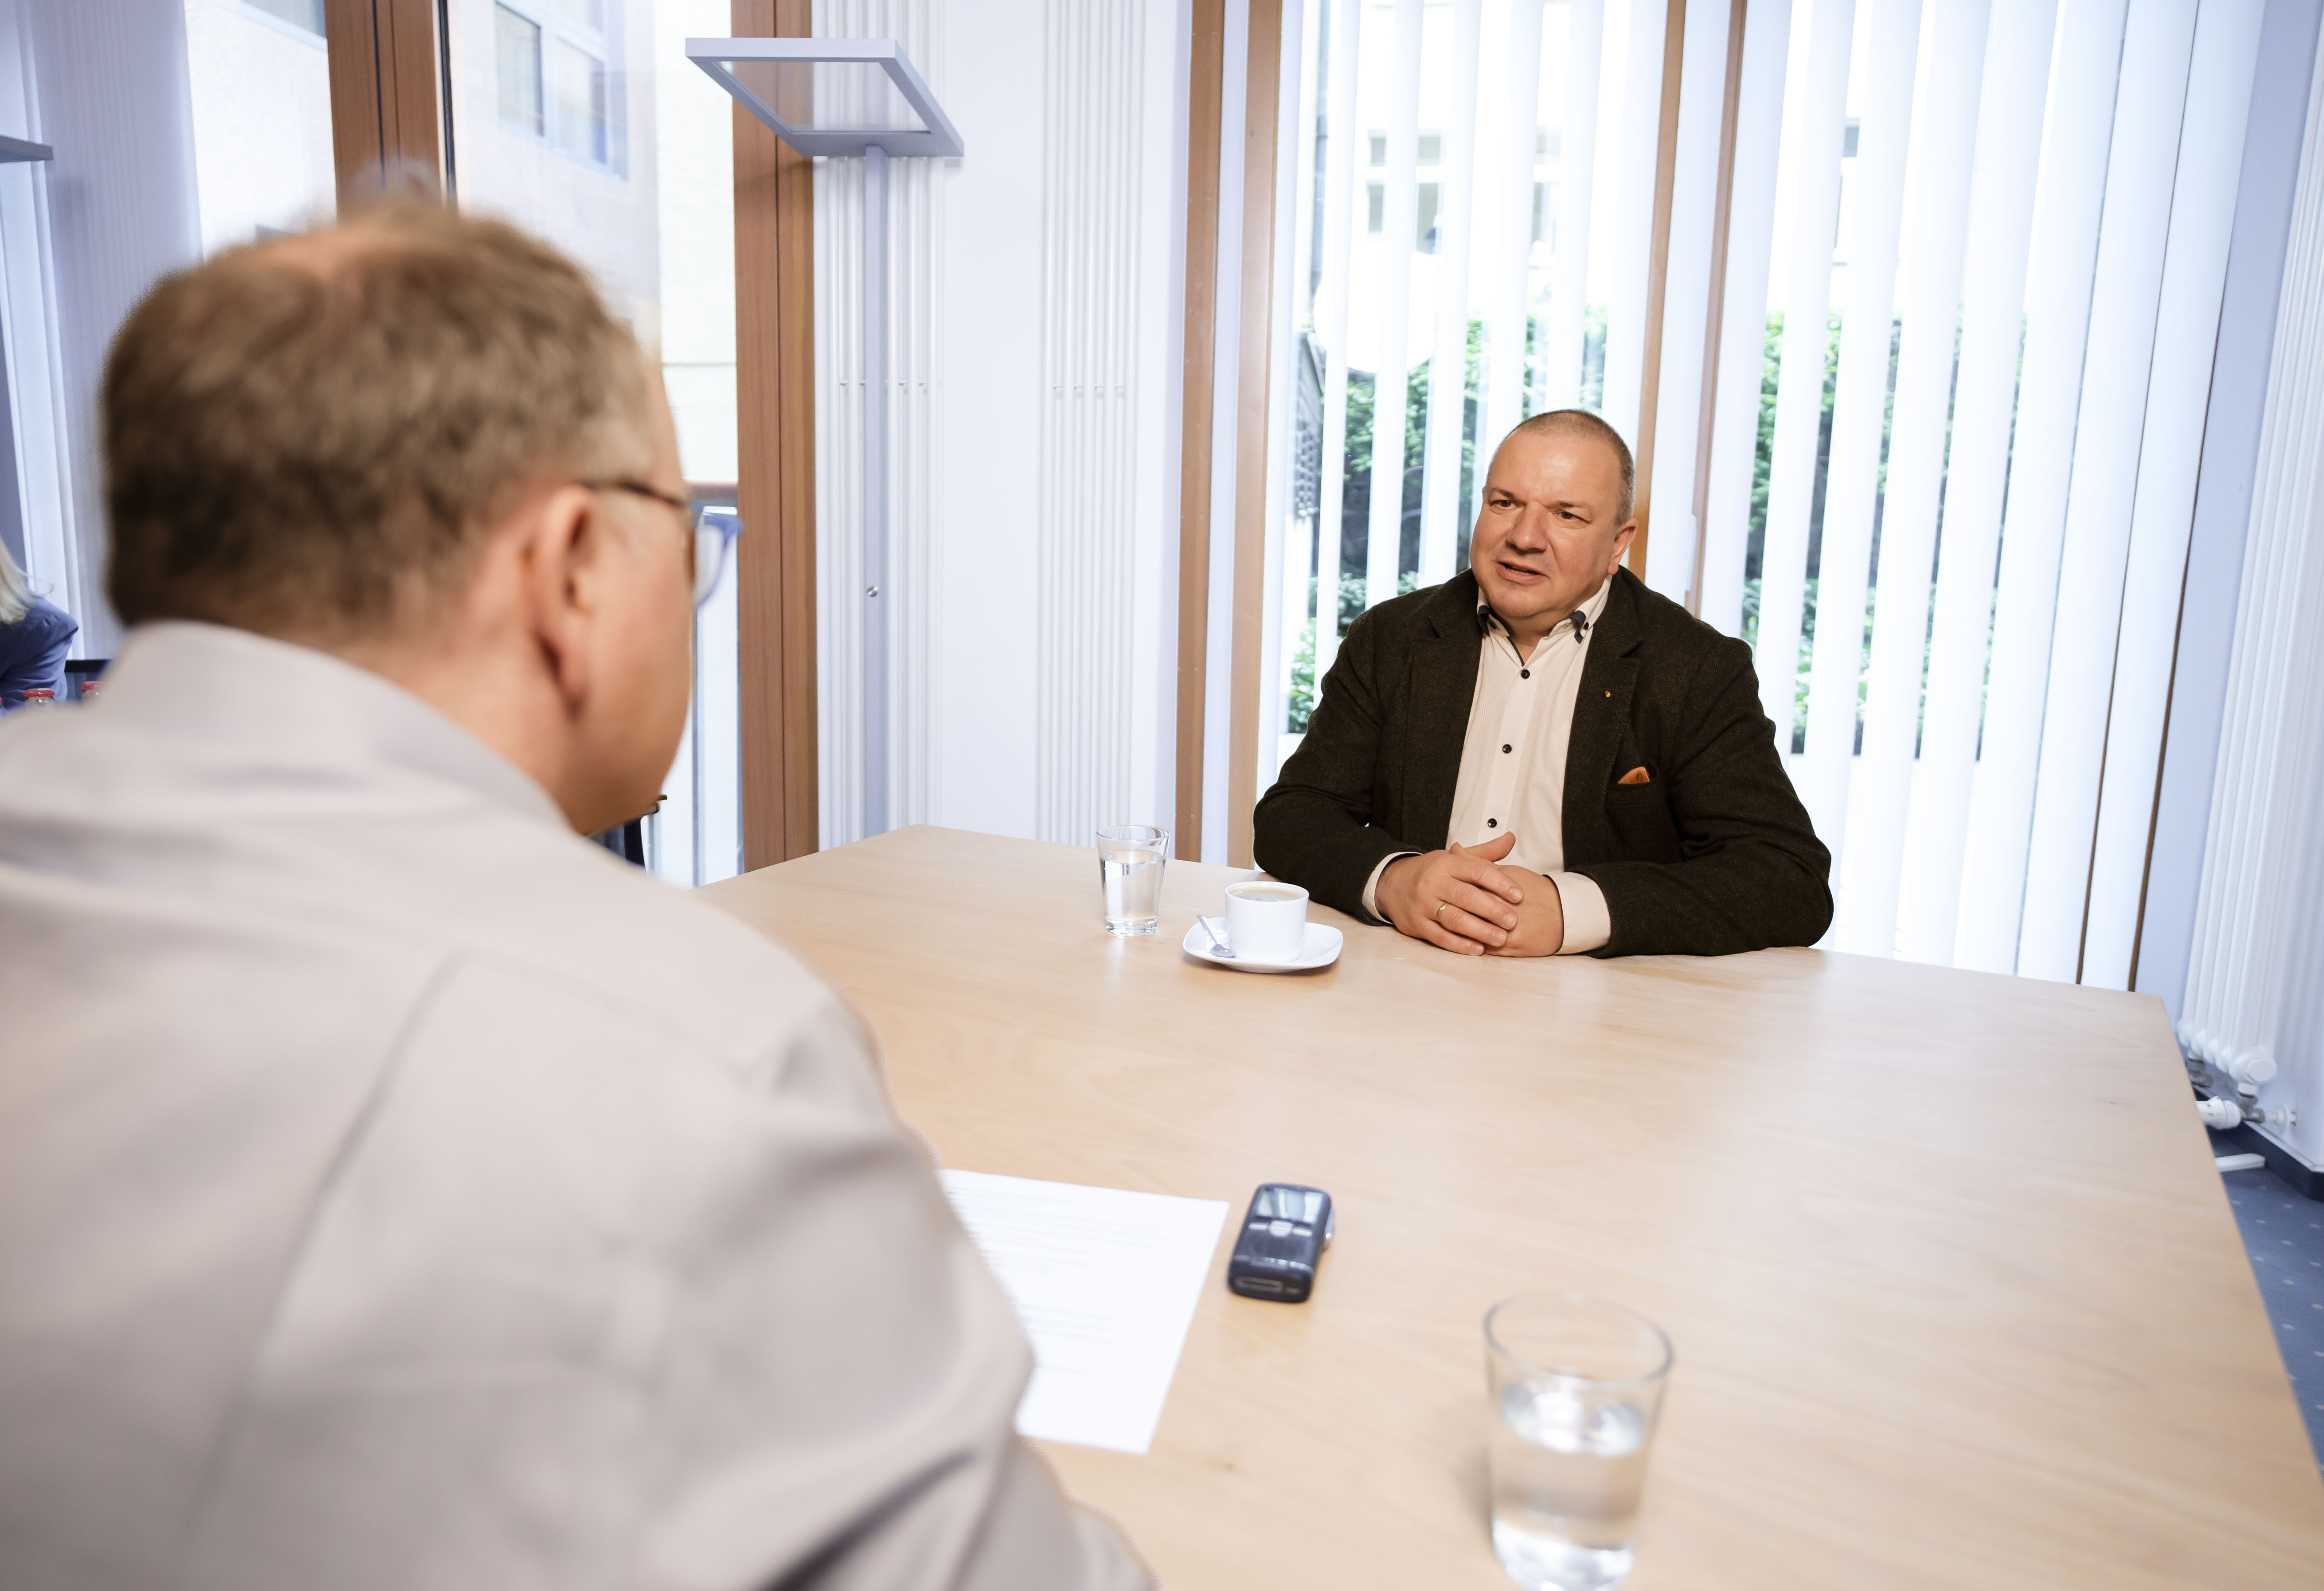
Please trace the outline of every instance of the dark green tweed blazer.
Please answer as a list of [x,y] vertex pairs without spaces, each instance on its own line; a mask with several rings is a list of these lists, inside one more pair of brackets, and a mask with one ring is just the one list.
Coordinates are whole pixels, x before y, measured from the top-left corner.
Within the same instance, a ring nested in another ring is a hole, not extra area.
[[[1582,667],[1568,752],[1563,812],[1564,869],[1593,878],[1607,897],[1612,936],[1596,954],[1722,954],[1815,942],[1831,924],[1830,860],[1784,771],[1759,698],[1749,648],[1712,630],[1624,570],[1617,573]],[[1479,664],[1478,584],[1466,571],[1442,585],[1401,596],[1367,612],[1351,629],[1326,678],[1305,737],[1255,812],[1255,859],[1269,874],[1306,887],[1316,899],[1362,919],[1362,887],[1385,855],[1444,847]],[[1643,765],[1650,781],[1627,786],[1615,781]]]

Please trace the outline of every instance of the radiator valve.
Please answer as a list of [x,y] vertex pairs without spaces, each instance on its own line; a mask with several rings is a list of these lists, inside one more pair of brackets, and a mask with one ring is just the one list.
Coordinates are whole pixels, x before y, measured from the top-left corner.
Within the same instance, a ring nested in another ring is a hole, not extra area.
[[2207,1128],[2223,1131],[2245,1125],[2261,1126],[2285,1131],[2297,1126],[2297,1110],[2291,1107],[2262,1108],[2246,1089],[2232,1096],[2219,1095],[2198,1097],[2199,1114]]
[[2228,1099],[2211,1097],[2198,1099],[2199,1112],[2205,1126],[2215,1130],[2227,1130],[2242,1125],[2244,1120],[2243,1111],[2238,1102]]

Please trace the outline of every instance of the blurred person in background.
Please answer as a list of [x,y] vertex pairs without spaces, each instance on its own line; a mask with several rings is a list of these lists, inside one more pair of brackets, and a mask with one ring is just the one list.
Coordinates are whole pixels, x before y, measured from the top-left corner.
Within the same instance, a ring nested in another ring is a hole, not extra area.
[[576,265],[512,228],[417,206],[223,254],[155,288],[118,333],[102,389],[113,605],[132,628],[97,711],[16,715],[0,742],[0,1580],[12,1591],[384,1591],[636,1587],[1133,1591],[1148,1577],[1108,1525],[1069,1504],[1012,1421],[1032,1361],[1011,1306],[946,1203],[925,1147],[893,1119],[874,1043],[838,992],[788,949],[579,838],[650,806],[684,723],[702,553],[659,382]]
[[63,664],[78,625],[69,614],[32,592],[27,577],[4,542],[0,542],[0,713],[21,706],[27,690],[46,690],[62,694]]

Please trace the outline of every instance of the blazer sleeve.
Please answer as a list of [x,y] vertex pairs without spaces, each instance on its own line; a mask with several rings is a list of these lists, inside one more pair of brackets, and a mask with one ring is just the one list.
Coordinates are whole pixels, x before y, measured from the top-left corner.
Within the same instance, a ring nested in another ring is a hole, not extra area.
[[1314,899],[1363,921],[1376,921],[1362,907],[1364,887],[1380,860],[1393,853],[1429,849],[1406,843],[1377,823],[1380,759],[1385,722],[1380,675],[1380,625],[1370,612],[1353,623],[1325,679],[1301,745],[1287,760],[1277,783],[1259,803],[1254,817],[1254,855],[1259,866],[1276,878],[1306,887]]
[[1774,727],[1764,713],[1748,648],[1729,639],[1709,652],[1680,698],[1692,707],[1669,759],[1665,796],[1681,845],[1676,861],[1616,860],[1571,868],[1593,880],[1604,894],[1612,927],[1608,942],[1590,953],[1601,957],[1662,953],[1718,955],[1816,942],[1831,924],[1834,906],[1828,885],[1830,852],[1819,840],[1775,750]]

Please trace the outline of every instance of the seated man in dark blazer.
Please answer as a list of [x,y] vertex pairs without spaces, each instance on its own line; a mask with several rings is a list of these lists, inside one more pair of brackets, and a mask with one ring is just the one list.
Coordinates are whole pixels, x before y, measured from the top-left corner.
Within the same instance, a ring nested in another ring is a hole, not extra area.
[[1565,952],[1721,954],[1815,942],[1832,918],[1828,856],[1782,767],[1746,644],[1716,632],[1620,567],[1636,529],[1632,455],[1612,427],[1586,410],[1558,410],[1525,420],[1505,439],[1491,464],[1471,544],[1470,573],[1380,604],[1356,620],[1326,677],[1305,738],[1255,813],[1256,860],[1273,876],[1305,886],[1318,901],[1460,953],[1527,956]]

